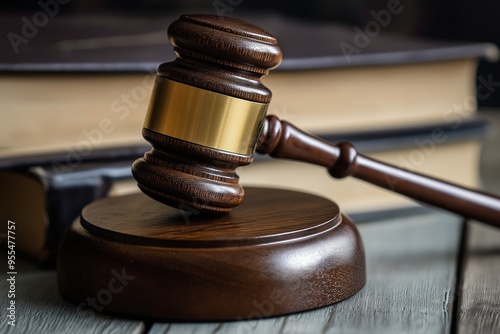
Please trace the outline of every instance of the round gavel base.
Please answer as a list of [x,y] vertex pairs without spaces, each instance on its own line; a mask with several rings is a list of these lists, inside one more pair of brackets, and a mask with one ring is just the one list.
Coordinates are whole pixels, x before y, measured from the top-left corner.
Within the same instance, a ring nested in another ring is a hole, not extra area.
[[198,215],[196,211],[184,211],[166,206],[151,199],[142,193],[105,199],[92,203],[83,209],[80,221],[75,223],[66,233],[60,246],[58,262],[58,286],[63,296],[79,304],[79,310],[107,311],[129,316],[170,320],[230,320],[268,317],[321,307],[350,297],[364,286],[366,277],[364,251],[357,229],[347,217],[341,215],[336,204],[326,199],[312,195],[293,191],[247,187],[244,202],[228,214],[209,217]]

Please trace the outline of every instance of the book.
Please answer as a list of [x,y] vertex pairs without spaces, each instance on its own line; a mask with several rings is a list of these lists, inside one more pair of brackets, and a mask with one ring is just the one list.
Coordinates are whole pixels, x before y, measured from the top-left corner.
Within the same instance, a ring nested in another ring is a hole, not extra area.
[[[291,21],[284,17],[261,16],[261,23],[277,36],[284,53],[284,61],[277,71],[264,78],[264,82],[273,92],[271,112],[289,120],[301,128],[317,133],[330,133],[334,131],[362,131],[370,129],[395,128],[443,122],[453,122],[458,118],[467,119],[476,113],[476,90],[487,93],[485,85],[476,87],[476,76],[478,60],[482,58],[492,61],[498,60],[498,49],[491,43],[463,43],[407,38],[381,34],[371,37],[365,32],[345,26],[324,23],[314,24],[302,21]],[[489,78],[482,78],[483,83]]]
[[[114,192],[113,185],[118,184],[123,180],[131,178],[130,168],[132,161],[122,161],[111,163],[87,163],[69,171],[62,171],[50,166],[33,166],[25,169],[11,170],[0,170],[0,202],[2,206],[0,213],[0,219],[5,222],[9,220],[15,222],[16,249],[28,256],[42,266],[51,266],[55,264],[57,248],[63,233],[80,214],[83,207],[93,201],[109,195]],[[0,231],[0,240],[2,244],[6,243],[6,224],[2,224]],[[132,190],[122,189],[119,194],[124,194]]]
[[[131,149],[128,156],[121,155],[121,159],[112,161],[104,159],[83,163],[70,169],[62,168],[51,160],[42,160],[37,155],[31,164],[24,160],[22,168],[0,170],[0,202],[3,208],[0,212],[0,219],[16,221],[16,248],[41,265],[52,266],[56,257],[57,248],[61,235],[76,219],[85,205],[104,196],[117,196],[140,191],[131,173],[131,162],[143,154]],[[487,124],[482,118],[465,121],[458,130],[445,123],[415,127],[410,129],[334,134],[322,138],[332,142],[350,140],[360,152],[366,152],[377,159],[411,169],[415,169],[469,186],[477,185],[478,154],[481,146],[480,140],[486,134]],[[251,185],[292,189],[315,194],[332,199],[357,222],[372,220],[381,215],[398,214],[412,214],[422,211],[418,204],[399,195],[352,178],[341,180],[332,179],[324,168],[297,162],[273,159],[268,156],[256,154],[252,165],[239,168],[240,182],[243,186]],[[432,134],[437,129],[442,130],[445,141],[431,142]],[[5,243],[6,227],[5,223],[0,229],[0,241]],[[462,161],[459,168],[453,165],[458,160]],[[61,163],[65,161],[62,154]]]
[[[0,124],[0,167],[5,160],[63,152],[71,160],[83,160],[97,150],[146,145],[140,134],[157,68],[161,62],[174,60],[172,48],[166,41],[166,26],[178,16],[133,18],[125,16],[86,17],[61,15],[56,17],[32,39],[15,50],[8,39],[1,39],[0,70],[1,109],[9,115]],[[268,30],[276,35],[284,53],[284,60],[279,68],[263,80],[274,93],[269,111],[313,133],[326,134],[335,131],[361,131],[405,127],[443,122],[457,122],[472,117],[476,109],[474,79],[477,58],[496,59],[498,51],[491,43],[455,43],[406,39],[379,35],[357,53],[346,54],[339,45],[355,42],[358,33],[342,26],[307,23],[274,15],[243,15],[243,18]],[[6,16],[4,20],[6,26],[16,26],[19,18]]]
[[[8,190],[2,199],[9,209],[19,212],[19,218],[5,211],[5,219],[18,219],[30,235],[20,247],[40,261],[53,258],[60,233],[77,217],[80,207],[93,200],[111,194],[121,195],[123,189],[137,190],[129,174],[117,181],[102,171],[106,165],[126,161],[150,149],[140,134],[158,63],[172,60],[174,55],[166,41],[166,26],[177,17],[133,18],[122,16],[93,17],[90,22],[81,17],[56,16],[28,43],[18,45],[18,53],[6,39],[0,40],[3,52],[0,56],[0,108],[5,115],[0,125],[0,167]],[[354,137],[365,138],[367,146],[381,143],[374,157],[401,165],[400,157],[409,161],[412,154],[424,154],[414,141],[419,137],[424,143],[433,129],[447,129],[449,138],[444,145],[436,145],[422,163],[405,166],[466,185],[475,185],[477,181],[478,136],[467,131],[474,129],[476,108],[474,78],[478,58],[496,59],[498,50],[489,43],[457,43],[411,40],[379,35],[357,53],[347,54],[339,47],[358,38],[356,32],[338,26],[307,24],[282,17],[253,15],[243,18],[268,30],[276,35],[284,53],[283,64],[264,81],[274,93],[269,112],[289,121],[304,129],[332,139]],[[349,213],[412,207],[408,202],[399,202],[400,195],[389,196],[357,180],[329,181],[326,172],[314,166],[256,158],[256,164],[240,169],[242,183],[293,188],[317,193],[335,200]],[[65,186],[53,180],[71,180],[71,175],[81,175]],[[453,169],[459,155],[467,162]],[[403,137],[412,140],[403,147]],[[16,19],[6,17],[7,26]],[[455,143],[454,136],[462,138]]]

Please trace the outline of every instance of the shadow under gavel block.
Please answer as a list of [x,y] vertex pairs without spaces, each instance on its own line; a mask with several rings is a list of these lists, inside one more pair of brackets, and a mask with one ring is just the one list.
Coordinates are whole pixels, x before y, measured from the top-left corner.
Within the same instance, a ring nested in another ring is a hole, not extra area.
[[349,219],[341,214],[336,204],[324,198],[299,192],[261,188],[246,188],[246,200],[228,214],[207,216],[166,206],[141,193],[101,200],[88,205],[83,211],[79,222],[75,223],[62,240],[58,265],[58,285],[63,296],[79,304],[82,309],[96,307],[102,310],[129,316],[173,320],[227,320],[257,318],[284,314],[321,307],[348,298],[363,287],[366,279],[364,251],[358,231]]

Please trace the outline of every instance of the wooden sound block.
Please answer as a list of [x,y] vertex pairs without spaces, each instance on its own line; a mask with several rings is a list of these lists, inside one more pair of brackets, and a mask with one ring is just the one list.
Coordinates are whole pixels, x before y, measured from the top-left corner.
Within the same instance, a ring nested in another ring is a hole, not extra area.
[[230,320],[268,317],[321,307],[350,297],[362,288],[366,281],[364,250],[358,231],[349,219],[341,214],[336,204],[326,199],[312,195],[293,191],[248,187],[245,202],[228,214],[207,216],[166,206],[141,193],[97,201],[84,208],[81,217],[65,235],[60,246],[58,262],[58,285],[62,295],[79,304],[79,310],[107,311],[129,316],[173,320]]

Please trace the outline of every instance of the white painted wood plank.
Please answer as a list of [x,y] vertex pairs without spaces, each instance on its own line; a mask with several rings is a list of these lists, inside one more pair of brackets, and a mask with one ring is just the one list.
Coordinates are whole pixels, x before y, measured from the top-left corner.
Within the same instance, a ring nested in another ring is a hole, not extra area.
[[55,271],[30,271],[23,273],[21,267],[16,278],[15,298],[16,312],[16,327],[7,325],[6,311],[8,299],[7,294],[8,289],[5,271],[0,275],[0,301],[1,308],[0,333],[69,333],[73,334],[84,333],[130,333],[139,334],[144,332],[145,326],[141,321],[127,320],[101,314],[88,310],[83,312],[78,310],[78,306],[62,299],[58,292]]
[[462,280],[460,288],[460,297],[458,307],[458,320],[457,333],[482,333],[486,334],[491,333],[500,333],[500,229],[474,222],[469,224],[462,275]]
[[[460,297],[457,312],[457,333],[500,333],[500,230],[492,227],[475,222],[469,223],[463,262],[460,286]],[[481,114],[489,120],[491,126],[489,134],[485,141],[481,159],[481,175],[484,188],[491,193],[500,194],[500,152],[499,148],[500,138],[500,110],[495,108],[490,110],[480,110]]]

